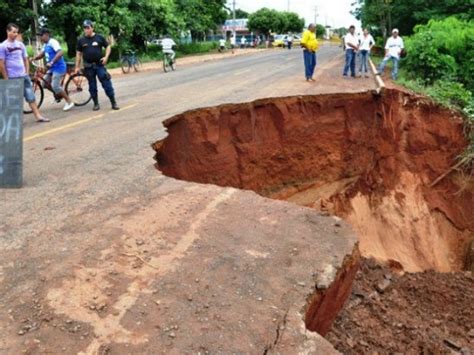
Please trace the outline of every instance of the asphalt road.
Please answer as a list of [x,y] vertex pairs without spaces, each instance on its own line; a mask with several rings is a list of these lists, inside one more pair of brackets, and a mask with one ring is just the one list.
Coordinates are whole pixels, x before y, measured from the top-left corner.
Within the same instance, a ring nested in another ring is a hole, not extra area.
[[[212,187],[181,182],[165,177],[155,169],[151,144],[166,135],[161,123],[164,119],[186,110],[225,103],[249,101],[266,97],[367,90],[373,87],[372,79],[344,80],[341,75],[342,55],[339,47],[323,46],[318,55],[315,84],[304,81],[302,50],[275,50],[179,67],[176,72],[164,74],[162,70],[113,77],[121,111],[111,111],[108,102],[102,97],[102,111],[92,112],[92,105],[63,113],[60,104],[51,104],[52,97],[47,95],[43,113],[53,120],[48,124],[36,124],[31,116],[25,116],[24,133],[24,187],[16,190],[0,190],[0,314],[0,352],[20,353],[27,345],[17,334],[23,318],[30,317],[31,310],[24,307],[40,296],[43,305],[54,306],[56,313],[63,313],[54,302],[46,302],[46,293],[65,280],[76,279],[75,272],[92,263],[106,267],[105,256],[114,272],[127,265],[114,250],[128,247],[126,238],[172,239],[171,244],[177,244],[184,228],[193,231],[206,210],[206,201],[214,196],[207,191]],[[67,284],[64,297],[57,295],[57,301],[76,300],[67,309],[79,312],[78,317],[84,313],[81,305],[84,299],[91,296],[86,283],[79,281],[74,298]],[[99,318],[91,321],[97,333],[109,327],[102,327]],[[44,341],[53,349],[57,336],[53,335]],[[71,337],[70,349],[84,346]],[[127,308],[132,307],[136,299],[131,297]],[[156,248],[149,251],[159,255],[162,249]],[[107,341],[108,335],[101,334],[100,341]],[[57,341],[66,349],[63,337]],[[105,250],[113,250],[109,257]]]
[[[304,94],[332,91],[327,82],[319,83],[321,90],[304,80],[301,50],[289,50],[267,51],[252,55],[229,58],[181,67],[175,72],[165,74],[162,70],[148,71],[130,75],[120,75],[113,78],[121,111],[112,112],[105,97],[101,97],[102,111],[92,113],[90,105],[65,113],[61,111],[62,104],[51,104],[52,96],[47,97],[43,113],[53,121],[48,124],[36,124],[31,115],[25,116],[24,143],[24,188],[17,190],[1,190],[0,215],[5,223],[0,223],[0,252],[23,247],[27,238],[33,238],[44,229],[57,233],[70,222],[70,218],[88,209],[97,207],[101,200],[117,200],[125,196],[149,189],[145,182],[150,180],[156,185],[156,177],[162,178],[153,166],[153,152],[149,145],[165,135],[161,122],[172,115],[194,108],[233,102],[251,101],[258,98]],[[323,72],[325,67],[334,67],[339,74],[342,54],[338,46],[323,46],[318,55],[317,73]],[[366,81],[359,89],[371,84]]]

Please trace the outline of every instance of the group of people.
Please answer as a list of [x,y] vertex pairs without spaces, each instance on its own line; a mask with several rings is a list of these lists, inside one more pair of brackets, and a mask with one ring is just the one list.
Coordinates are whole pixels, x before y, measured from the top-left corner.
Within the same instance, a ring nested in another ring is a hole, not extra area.
[[[75,73],[79,72],[83,63],[83,71],[89,83],[89,91],[94,104],[93,108],[94,112],[100,109],[97,86],[97,78],[101,83],[103,88],[110,101],[113,110],[119,110],[110,74],[106,71],[106,65],[111,53],[111,46],[102,35],[95,33],[92,21],[86,19],[83,23],[84,35],[78,41],[76,50]],[[30,106],[37,122],[49,122],[50,120],[41,114],[37,105],[32,82],[29,74],[30,62],[25,45],[18,39],[19,33],[19,26],[11,22],[7,27],[7,39],[0,44],[0,73],[4,80],[15,79],[24,79],[24,97]],[[46,70],[45,80],[51,81],[51,86],[56,96],[65,100],[64,112],[74,107],[74,103],[61,86],[64,77],[67,71],[67,65],[64,59],[64,53],[58,41],[52,37],[50,31],[46,28],[42,28],[39,33],[43,46],[41,51],[30,60],[46,59]]]
[[[363,71],[368,78],[368,61],[372,48],[375,44],[374,40],[367,29],[364,29],[362,36],[355,36],[355,26],[350,26],[348,32],[344,38],[345,58],[345,63],[343,71],[343,76],[348,76],[350,70],[351,77],[356,77],[356,59],[359,58],[359,77],[362,76]],[[392,79],[396,81],[398,73],[399,61],[404,49],[404,44],[403,39],[399,36],[399,32],[396,28],[392,30],[392,36],[387,41],[385,47],[385,53],[384,58],[379,67],[375,75],[381,75],[389,61],[392,61]]]
[[[359,78],[364,72],[365,78],[369,76],[368,60],[372,49],[375,44],[374,38],[366,28],[361,36],[355,36],[355,26],[350,26],[348,32],[344,38],[345,60],[343,71],[343,76],[347,77],[350,70],[350,75],[355,78],[356,76],[356,61],[359,57]],[[301,45],[303,49],[305,69],[305,77],[307,81],[314,81],[314,73],[316,65],[316,52],[319,46],[316,36],[316,25],[310,24],[303,34],[301,41]],[[392,79],[396,81],[398,73],[399,62],[404,50],[404,44],[403,40],[399,35],[398,29],[393,29],[392,35],[387,41],[385,47],[385,55],[383,60],[377,70],[376,75],[381,75],[389,61],[392,61]]]
[[355,34],[355,26],[350,26],[349,30],[344,38],[345,54],[345,65],[343,71],[343,76],[348,76],[349,69],[352,77],[356,77],[356,59],[358,55],[360,60],[359,69],[359,77],[361,77],[363,72],[364,72],[365,77],[368,77],[368,61],[371,50],[375,43],[374,39],[370,34],[367,29],[364,29],[362,36],[358,37]]

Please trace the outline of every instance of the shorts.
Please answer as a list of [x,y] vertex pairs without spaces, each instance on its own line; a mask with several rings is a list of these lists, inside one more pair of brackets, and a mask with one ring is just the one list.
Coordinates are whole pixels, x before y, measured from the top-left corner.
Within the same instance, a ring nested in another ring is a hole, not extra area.
[[25,100],[29,103],[34,103],[36,98],[35,97],[34,91],[33,89],[32,82],[29,76],[25,76],[24,79],[24,96]]
[[64,91],[61,85],[62,79],[64,78],[65,74],[66,73],[61,73],[49,72],[44,76],[44,80],[48,82],[49,82],[51,78],[51,85],[53,90],[55,94],[59,94],[64,92]]

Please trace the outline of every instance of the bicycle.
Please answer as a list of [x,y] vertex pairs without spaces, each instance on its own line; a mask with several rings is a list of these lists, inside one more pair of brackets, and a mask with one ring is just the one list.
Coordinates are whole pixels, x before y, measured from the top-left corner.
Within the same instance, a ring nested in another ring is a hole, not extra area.
[[132,65],[136,73],[137,72],[138,72],[141,65],[141,63],[135,51],[128,51],[127,53],[120,58],[122,71],[125,74],[129,73],[131,69]]
[[[75,106],[83,106],[90,102],[91,98],[88,88],[88,81],[82,71],[76,74],[73,74],[74,68],[74,63],[67,63],[67,71],[61,82],[61,86],[65,88],[65,91],[70,98],[74,102]],[[55,101],[59,103],[63,99],[55,94],[50,81],[46,80],[45,76],[47,72],[45,68],[32,62],[32,65],[35,69],[34,74],[30,75],[36,99],[36,103],[39,109],[44,101],[44,88],[53,93]],[[26,115],[32,113],[32,111],[28,104],[25,101],[23,111]],[[64,82],[66,83],[64,87]]]
[[175,71],[176,69],[176,60],[172,58],[172,53],[163,53],[163,65],[164,71],[165,73],[170,71],[171,70]]

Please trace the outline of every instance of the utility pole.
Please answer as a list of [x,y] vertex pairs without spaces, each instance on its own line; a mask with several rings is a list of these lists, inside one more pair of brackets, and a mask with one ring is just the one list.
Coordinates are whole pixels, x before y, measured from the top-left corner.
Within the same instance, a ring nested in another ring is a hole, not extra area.
[[39,24],[38,19],[39,17],[37,4],[37,0],[32,0],[32,9],[34,14],[33,27],[33,33],[35,37],[35,46],[37,51],[41,50],[40,49],[40,45],[39,32]]
[[287,3],[287,11],[290,12],[290,0],[288,0]]
[[317,23],[318,13],[318,8],[316,5],[314,8],[314,25],[318,24]]
[[233,0],[233,35],[235,40],[236,38],[236,11],[235,13],[236,7],[236,0]]

